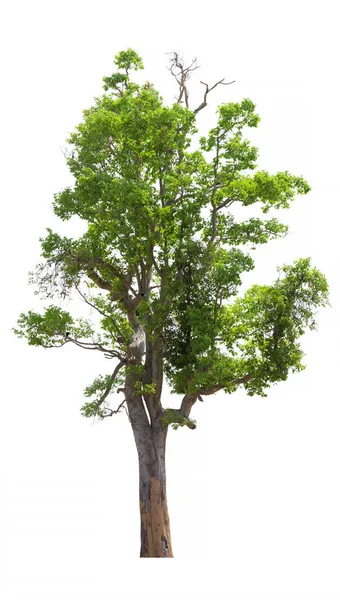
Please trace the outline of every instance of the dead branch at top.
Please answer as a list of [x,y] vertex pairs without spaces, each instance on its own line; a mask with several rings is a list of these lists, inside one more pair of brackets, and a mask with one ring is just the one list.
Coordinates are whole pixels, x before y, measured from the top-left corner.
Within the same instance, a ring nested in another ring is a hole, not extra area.
[[207,106],[207,96],[209,92],[210,92],[219,85],[229,85],[235,82],[235,80],[234,80],[230,82],[224,82],[225,77],[219,81],[215,83],[212,87],[209,88],[208,84],[202,81],[199,82],[206,87],[202,103],[193,111],[195,115],[206,106]]
[[197,64],[197,58],[195,57],[192,61],[190,65],[186,67],[184,65],[183,58],[179,56],[178,52],[173,52],[172,55],[173,55],[170,61],[170,67],[168,67],[171,73],[174,77],[179,86],[179,95],[177,101],[180,105],[184,100],[186,108],[189,108],[189,95],[187,85],[191,73],[199,68]]
[[[185,103],[186,108],[189,108],[189,95],[187,83],[190,78],[192,72],[200,68],[197,63],[197,59],[196,56],[186,68],[183,59],[176,51],[171,53],[170,66],[168,68],[175,79],[179,87],[179,94],[177,100],[177,104]],[[219,85],[230,85],[236,81],[225,82],[225,77],[210,87],[207,83],[200,81],[201,84],[205,86],[205,90],[203,100],[199,106],[193,111],[195,115],[207,105],[207,95]]]

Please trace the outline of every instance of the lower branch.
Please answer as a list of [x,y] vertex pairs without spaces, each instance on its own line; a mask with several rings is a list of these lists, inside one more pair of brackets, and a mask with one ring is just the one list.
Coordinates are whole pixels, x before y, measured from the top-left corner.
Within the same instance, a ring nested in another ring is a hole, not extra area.
[[102,417],[103,419],[109,417],[114,416],[112,415],[120,413],[121,409],[124,408],[128,418],[129,422],[131,423],[131,422],[128,411],[125,405],[126,399],[124,399],[120,404],[116,410],[114,410],[108,407],[106,407],[102,410],[107,411],[107,414],[103,414]]
[[198,393],[192,394],[186,393],[182,400],[182,401],[180,409],[180,414],[185,418],[189,419],[189,417],[192,407],[195,403],[199,395]]
[[[102,344],[82,341],[72,337],[67,331],[65,337],[65,342],[62,343],[61,346],[68,342],[72,342],[77,346],[87,350],[96,350],[104,353],[105,358],[118,358],[122,362],[126,362],[126,358],[121,353],[116,350],[103,347]],[[58,347],[56,346],[47,346],[50,347]]]
[[186,426],[191,429],[196,429],[196,421],[189,418],[192,407],[198,398],[202,402],[201,394],[197,393],[192,394],[188,393],[183,397],[180,409],[167,409],[165,410],[161,419],[163,425],[167,425],[171,424],[174,429],[176,429],[179,427]]
[[242,377],[237,378],[229,382],[229,384],[217,385],[210,388],[203,388],[198,390],[194,393],[188,393],[183,397],[180,409],[165,409],[161,418],[162,425],[167,425],[171,424],[175,430],[179,427],[186,426],[191,429],[196,429],[196,421],[190,418],[190,413],[193,406],[197,400],[203,401],[202,395],[211,395],[229,386],[239,385],[248,382],[255,376],[252,372]]
[[211,395],[221,390],[233,385],[238,385],[249,382],[254,376],[254,373],[250,373],[242,377],[238,378],[237,378],[231,381],[227,384],[212,386],[214,387],[207,389],[201,388],[198,393],[202,395]]
[[186,426],[191,429],[196,429],[196,422],[193,420],[185,416],[181,413],[181,409],[171,409],[167,408],[164,412],[161,418],[161,422],[163,426],[172,425],[173,429],[177,429],[180,427]]

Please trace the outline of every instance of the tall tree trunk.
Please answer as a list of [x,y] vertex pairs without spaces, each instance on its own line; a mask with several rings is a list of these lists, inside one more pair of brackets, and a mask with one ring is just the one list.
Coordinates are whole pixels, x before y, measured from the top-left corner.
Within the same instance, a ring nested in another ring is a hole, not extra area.
[[151,454],[147,443],[143,449],[143,442],[138,444],[139,448],[139,486],[140,506],[141,528],[141,544],[140,557],[160,557],[162,558],[173,557],[171,540],[169,516],[167,507],[166,486],[165,454],[167,427],[162,427],[160,423],[156,423],[155,425],[151,426],[149,431],[151,438],[153,451]]
[[[140,557],[149,557],[162,558],[173,557],[171,541],[169,518],[167,507],[165,457],[166,441],[168,426],[161,423],[161,419],[163,412],[160,401],[162,382],[162,355],[159,347],[155,344],[148,343],[147,347],[145,371],[150,381],[156,381],[157,385],[156,394],[136,394],[136,384],[141,383],[139,373],[132,368],[126,376],[125,385],[125,396],[127,401],[128,411],[137,449],[139,461],[139,492],[141,527],[141,544]],[[130,354],[134,359],[134,365],[140,365],[145,353],[145,332],[132,313],[128,319],[134,330],[129,345]]]
[[162,410],[157,411],[153,416],[148,415],[141,395],[136,394],[135,389],[136,382],[139,381],[139,375],[132,372],[126,378],[125,389],[129,415],[137,449],[139,461],[139,491],[141,526],[141,557],[173,557],[166,494],[166,481],[165,458],[166,441],[168,426],[161,423]]

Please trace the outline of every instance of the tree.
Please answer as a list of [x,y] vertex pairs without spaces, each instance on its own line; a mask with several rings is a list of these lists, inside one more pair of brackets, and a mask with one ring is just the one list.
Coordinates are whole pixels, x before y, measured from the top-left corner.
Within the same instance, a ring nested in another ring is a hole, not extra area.
[[[62,221],[77,216],[87,224],[87,232],[77,239],[63,237],[49,229],[41,244],[43,262],[38,265],[31,278],[44,300],[78,295],[98,313],[98,322],[76,318],[53,303],[41,313],[30,311],[20,315],[15,333],[27,339],[29,345],[49,348],[69,344],[100,352],[116,362],[112,373],[98,376],[85,390],[87,400],[80,410],[85,417],[108,418],[125,408],[133,431],[139,459],[141,535],[140,557],[173,557],[166,493],[165,451],[168,426],[197,428],[190,412],[196,401],[222,390],[231,395],[242,385],[248,394],[264,396],[272,383],[286,380],[290,372],[303,370],[303,353],[299,340],[307,328],[315,329],[315,310],[327,303],[328,286],[324,276],[312,266],[309,258],[301,258],[279,269],[278,279],[271,285],[254,285],[242,296],[238,295],[243,273],[255,268],[249,248],[286,235],[288,228],[276,218],[249,218],[238,222],[229,208],[259,206],[263,213],[289,207],[295,196],[310,191],[307,181],[286,171],[273,174],[255,169],[258,151],[244,136],[244,129],[257,127],[260,120],[250,99],[219,105],[216,126],[195,142],[197,114],[207,105],[207,95],[219,85],[230,85],[222,79],[210,87],[205,82],[203,101],[194,111],[189,106],[188,79],[197,66],[196,58],[187,68],[177,53],[172,54],[169,68],[178,85],[178,99],[167,107],[151,82],[138,85],[131,79],[131,72],[143,68],[142,60],[133,49],[117,53],[114,74],[104,78],[104,92],[84,114],[84,118],[69,137],[67,162],[75,183],[54,196],[53,211]],[[172,408],[162,406],[162,390],[164,375],[173,393],[181,395],[180,407]],[[108,401],[121,394],[115,406]]]

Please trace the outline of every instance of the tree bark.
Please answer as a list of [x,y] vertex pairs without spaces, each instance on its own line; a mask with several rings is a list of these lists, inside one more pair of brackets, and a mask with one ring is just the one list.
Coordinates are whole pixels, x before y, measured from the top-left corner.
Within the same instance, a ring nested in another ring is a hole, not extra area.
[[150,456],[147,443],[139,452],[139,492],[141,527],[141,542],[140,557],[147,557],[166,558],[173,557],[168,509],[167,505],[166,488],[165,452],[166,442],[167,428],[158,424],[154,427],[150,427],[150,433],[153,451]]
[[139,493],[141,533],[141,542],[140,557],[173,557],[171,541],[170,528],[166,494],[166,478],[165,459],[166,441],[168,426],[161,423],[161,414],[149,421],[142,397],[132,393],[133,382],[139,377],[132,374],[127,378],[127,400],[129,415],[137,449],[139,462]]
[[[168,426],[162,424],[161,419],[164,412],[161,406],[160,399],[162,379],[161,358],[161,348],[155,343],[147,345],[145,370],[148,378],[157,384],[156,394],[136,394],[136,384],[141,383],[139,374],[132,369],[127,375],[125,381],[125,394],[129,416],[137,449],[139,461],[139,490],[141,537],[140,557],[163,558],[173,557],[171,541],[169,517],[167,507],[165,457],[166,441]],[[145,333],[132,311],[129,318],[133,331],[129,345],[130,362],[132,366],[141,364],[145,353]]]

